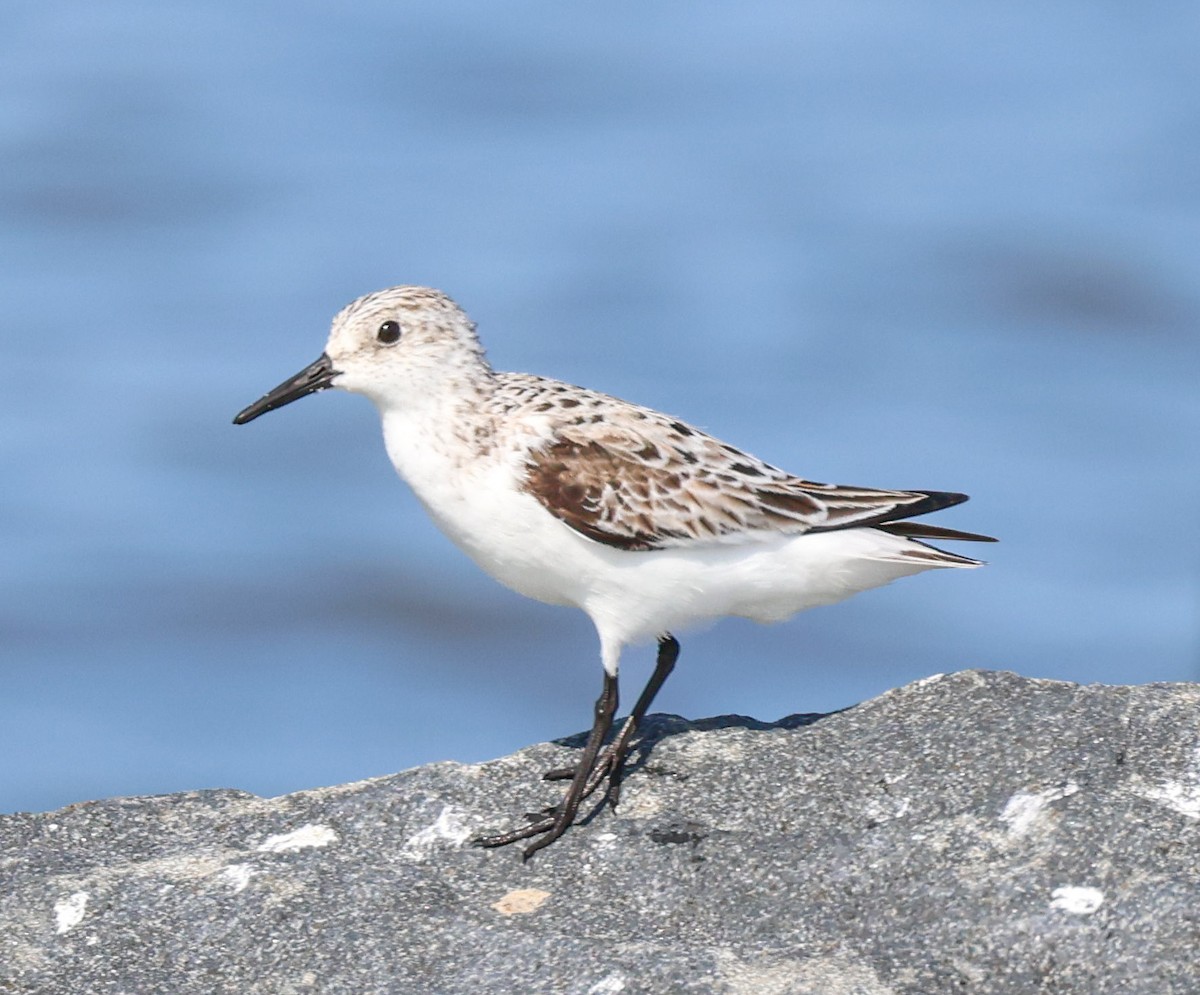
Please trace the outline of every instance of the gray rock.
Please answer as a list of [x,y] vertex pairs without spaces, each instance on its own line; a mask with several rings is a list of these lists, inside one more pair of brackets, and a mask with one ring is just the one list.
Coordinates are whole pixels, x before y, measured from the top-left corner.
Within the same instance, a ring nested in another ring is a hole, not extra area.
[[482,765],[436,764],[384,778],[268,799],[228,790],[82,803],[54,813],[0,818],[0,992],[46,995],[277,993],[754,993],[758,995],[883,995],[887,993],[1196,993],[1200,987],[1200,688],[1189,685],[1129,687],[1083,686],[968,671],[922,681],[832,716],[796,716],[773,725],[729,717],[693,723],[657,715],[617,812],[604,811],[525,864],[516,848],[485,852],[467,843],[477,833],[507,829],[533,804],[553,802],[563,787],[538,781],[540,771],[571,762],[571,746],[546,743]]

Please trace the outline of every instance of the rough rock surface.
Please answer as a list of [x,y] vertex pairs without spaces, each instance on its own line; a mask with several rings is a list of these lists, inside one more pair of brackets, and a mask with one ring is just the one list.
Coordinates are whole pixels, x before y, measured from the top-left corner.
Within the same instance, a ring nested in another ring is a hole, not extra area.
[[477,832],[504,829],[539,797],[550,803],[563,788],[536,780],[542,770],[569,762],[579,740],[537,746],[482,765],[436,764],[380,779],[264,800],[235,790],[82,803],[54,813],[0,817],[0,992],[51,995],[277,993],[754,993],[758,995],[883,995],[887,993],[1200,993],[1200,686],[1107,687],[1027,680],[1003,673],[969,672],[925,680],[834,715],[796,717],[771,725],[733,717],[694,723],[659,715],[617,813],[603,812],[524,864],[517,850],[483,851],[467,843]]

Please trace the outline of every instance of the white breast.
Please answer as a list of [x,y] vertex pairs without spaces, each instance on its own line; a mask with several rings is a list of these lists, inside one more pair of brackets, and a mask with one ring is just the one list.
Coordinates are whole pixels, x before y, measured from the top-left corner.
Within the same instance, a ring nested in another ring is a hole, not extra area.
[[401,414],[387,413],[383,419],[385,446],[395,469],[405,479],[438,527],[489,575],[525,596],[547,603],[582,607],[589,579],[570,566],[583,539],[551,515],[534,498],[520,491],[520,465],[504,452],[467,458],[455,445],[425,429],[422,424]]

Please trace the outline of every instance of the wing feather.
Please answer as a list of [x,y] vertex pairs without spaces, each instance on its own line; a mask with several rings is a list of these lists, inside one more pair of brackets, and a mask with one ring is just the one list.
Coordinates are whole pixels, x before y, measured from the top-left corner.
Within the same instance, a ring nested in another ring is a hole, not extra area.
[[[834,485],[800,479],[667,416],[601,395],[590,394],[606,403],[589,407],[622,406],[601,419],[591,416],[558,420],[543,442],[531,450],[525,464],[525,488],[549,511],[582,536],[625,550],[652,550],[701,544],[749,542],[766,534],[798,534],[868,526],[881,526],[966,501],[966,495],[951,492],[882,490]],[[887,529],[898,534],[957,538],[945,530],[931,533],[907,524]]]

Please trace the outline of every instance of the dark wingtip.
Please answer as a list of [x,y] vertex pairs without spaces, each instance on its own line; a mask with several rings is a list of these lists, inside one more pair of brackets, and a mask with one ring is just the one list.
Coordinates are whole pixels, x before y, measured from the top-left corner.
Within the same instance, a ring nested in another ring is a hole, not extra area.
[[949,539],[964,541],[997,542],[994,537],[906,520],[921,516],[968,501],[968,495],[956,492],[926,491],[913,491],[909,493],[924,494],[924,499],[910,505],[898,507],[892,516],[875,526],[893,534],[916,538]]
[[934,512],[939,510],[966,502],[970,498],[966,494],[954,492],[926,491],[911,491],[925,496],[924,500],[903,507],[903,517],[914,517]]
[[[896,498],[895,503],[875,515],[863,518],[844,518],[831,524],[817,525],[811,528],[810,532],[834,531],[839,529],[878,527],[885,524],[925,515],[968,501],[968,495],[956,492],[916,490],[907,490],[902,492],[894,491],[877,492],[878,494]],[[919,496],[918,500],[907,502],[904,498]]]

